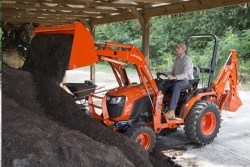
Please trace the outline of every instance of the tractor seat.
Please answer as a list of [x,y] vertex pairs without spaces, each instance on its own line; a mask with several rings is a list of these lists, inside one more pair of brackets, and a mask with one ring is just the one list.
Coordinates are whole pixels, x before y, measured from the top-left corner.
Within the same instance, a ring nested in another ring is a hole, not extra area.
[[193,67],[193,76],[194,78],[190,80],[189,81],[190,86],[186,88],[181,90],[181,94],[182,93],[186,92],[187,93],[191,92],[196,89],[197,89],[198,84],[200,79],[199,76],[199,72],[197,67]]

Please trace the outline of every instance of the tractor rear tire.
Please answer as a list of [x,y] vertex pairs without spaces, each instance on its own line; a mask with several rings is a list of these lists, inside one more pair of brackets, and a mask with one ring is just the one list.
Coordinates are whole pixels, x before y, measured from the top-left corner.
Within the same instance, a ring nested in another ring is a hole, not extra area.
[[184,126],[185,133],[188,139],[197,144],[204,145],[212,142],[217,135],[219,131],[221,121],[220,120],[220,112],[217,106],[213,103],[206,101],[202,100],[195,103],[189,112],[186,118],[185,119],[185,128]]
[[155,145],[156,140],[156,136],[153,130],[149,127],[145,125],[139,124],[132,126],[129,128],[127,130],[124,134],[129,138],[139,144],[144,148],[146,149],[149,154],[153,149]]

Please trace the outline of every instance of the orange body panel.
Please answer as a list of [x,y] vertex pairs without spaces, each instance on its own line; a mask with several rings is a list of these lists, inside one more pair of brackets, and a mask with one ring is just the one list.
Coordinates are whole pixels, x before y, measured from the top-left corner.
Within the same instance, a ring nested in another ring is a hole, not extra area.
[[188,113],[194,104],[196,101],[197,103],[197,101],[202,99],[202,97],[207,96],[216,96],[216,92],[204,92],[206,93],[201,93],[196,96],[192,97],[185,105],[184,103],[181,109],[182,114],[183,113],[182,119],[185,119]]
[[[125,96],[127,97],[124,109],[121,116],[117,118],[110,118],[110,120],[115,121],[121,121],[128,120],[130,117],[132,109],[134,105],[135,100],[139,99],[145,96],[147,96],[146,92],[142,85],[136,84],[134,85],[132,85],[119,87],[119,89],[115,88],[108,91],[107,96]],[[150,88],[152,96],[154,94],[152,90]]]
[[73,43],[71,51],[70,60],[69,64],[68,69],[72,69],[87,66],[92,65],[97,62],[98,58],[96,54],[95,48],[94,45],[94,41],[89,31],[84,27],[82,23],[78,22],[75,23],[67,25],[63,25],[46,27],[37,27],[35,30],[35,35],[38,34],[56,34],[73,35],[74,37]]

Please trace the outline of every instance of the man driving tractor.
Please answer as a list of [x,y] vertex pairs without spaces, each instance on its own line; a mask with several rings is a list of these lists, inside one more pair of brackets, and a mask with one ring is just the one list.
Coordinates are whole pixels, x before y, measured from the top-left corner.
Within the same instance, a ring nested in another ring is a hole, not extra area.
[[177,57],[174,62],[173,68],[172,71],[166,72],[157,72],[156,74],[157,76],[162,75],[166,76],[168,79],[174,81],[172,82],[168,82],[164,84],[164,86],[165,90],[172,89],[172,92],[169,104],[167,113],[165,114],[167,115],[169,119],[174,118],[175,118],[175,111],[180,95],[181,90],[190,87],[189,82],[190,79],[193,79],[193,64],[191,60],[186,54],[186,45],[183,43],[177,43],[179,44],[175,45],[175,50]]

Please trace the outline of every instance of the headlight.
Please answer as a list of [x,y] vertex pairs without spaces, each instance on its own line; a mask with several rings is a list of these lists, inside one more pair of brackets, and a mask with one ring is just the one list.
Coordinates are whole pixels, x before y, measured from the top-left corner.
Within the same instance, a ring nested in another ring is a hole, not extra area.
[[107,100],[109,104],[119,104],[120,100],[121,102],[122,97],[109,97],[108,95]]

